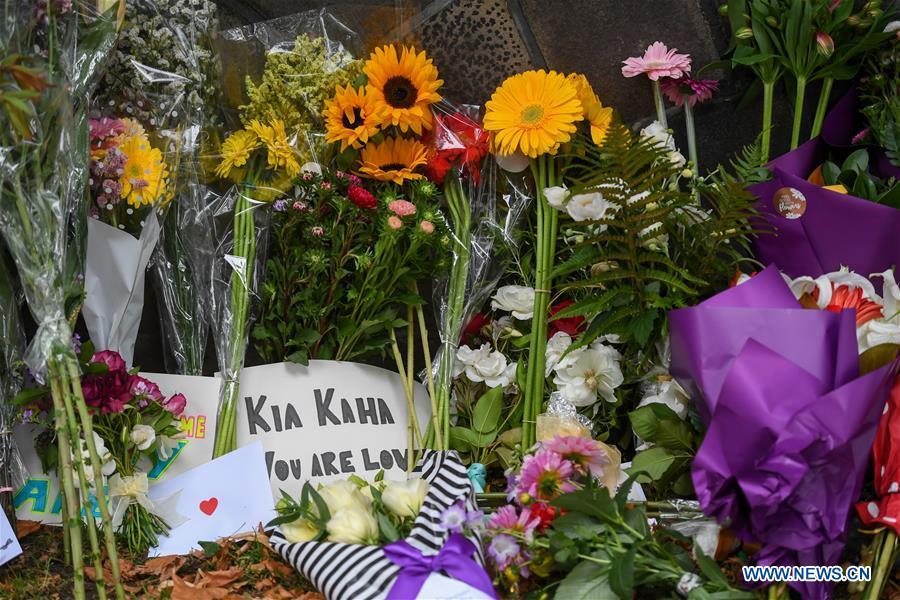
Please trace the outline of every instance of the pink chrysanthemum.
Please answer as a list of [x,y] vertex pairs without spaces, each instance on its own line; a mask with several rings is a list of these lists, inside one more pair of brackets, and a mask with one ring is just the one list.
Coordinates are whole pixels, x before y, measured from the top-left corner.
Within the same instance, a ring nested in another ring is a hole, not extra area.
[[515,507],[507,505],[498,510],[490,516],[487,526],[489,530],[515,531],[523,534],[527,541],[531,539],[534,531],[540,524],[540,519],[533,515],[530,508],[524,508],[521,513],[518,513]]
[[855,134],[851,140],[852,145],[856,145],[862,143],[870,133],[870,128],[866,127],[856,134]]
[[525,494],[535,499],[544,500],[550,500],[562,493],[574,491],[578,488],[571,480],[574,470],[572,463],[564,459],[558,453],[543,449],[533,455],[526,457],[523,463],[517,486],[517,492],[520,497]]
[[677,53],[677,49],[669,50],[665,44],[657,41],[650,45],[642,57],[631,57],[623,61],[622,75],[626,77],[634,77],[645,73],[653,81],[657,81],[661,78],[680,78],[691,70],[691,59],[689,55]]
[[566,436],[562,437],[555,437],[543,443],[544,448],[559,455],[564,459],[572,463],[576,471],[582,473],[589,473],[596,477],[602,477],[605,469],[610,463],[608,455],[600,445],[592,439],[576,436]]
[[416,213],[416,207],[412,202],[400,199],[392,201],[388,205],[388,209],[396,215],[400,217],[410,216]]
[[660,87],[662,92],[675,104],[680,107],[684,104],[685,98],[689,103],[692,108],[699,102],[705,102],[712,98],[713,92],[717,91],[719,83],[717,80],[699,80],[693,79],[688,75],[684,75],[678,79],[669,79],[661,82]]

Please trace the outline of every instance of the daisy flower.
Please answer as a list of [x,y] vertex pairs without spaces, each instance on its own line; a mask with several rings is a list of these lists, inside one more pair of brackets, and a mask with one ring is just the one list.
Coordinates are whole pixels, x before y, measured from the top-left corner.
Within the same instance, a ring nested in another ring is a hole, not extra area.
[[541,522],[539,518],[533,515],[530,508],[524,508],[521,513],[518,513],[515,507],[507,505],[501,508],[491,515],[487,525],[489,529],[511,531],[522,533],[528,542],[532,539],[534,530],[539,526]]
[[540,450],[536,454],[526,457],[523,463],[517,486],[517,491],[519,496],[526,494],[531,497],[542,500],[551,500],[560,494],[575,491],[578,487],[570,480],[574,473],[574,468],[571,462],[562,458],[559,454],[548,450]]
[[692,108],[698,103],[705,102],[712,98],[712,94],[717,91],[719,82],[715,80],[701,80],[693,79],[687,74],[677,79],[668,79],[661,82],[661,89],[668,99],[673,102],[676,106],[683,106],[686,99]]
[[631,57],[623,61],[624,65],[622,69],[623,76],[629,78],[644,74],[652,81],[657,81],[662,78],[680,78],[691,70],[691,59],[689,55],[677,53],[677,49],[669,50],[666,45],[658,41],[650,45],[641,57]]
[[559,436],[543,442],[543,447],[547,450],[557,454],[574,465],[575,470],[584,473],[589,473],[598,477],[603,476],[605,468],[611,461],[602,447],[592,439],[576,436]]

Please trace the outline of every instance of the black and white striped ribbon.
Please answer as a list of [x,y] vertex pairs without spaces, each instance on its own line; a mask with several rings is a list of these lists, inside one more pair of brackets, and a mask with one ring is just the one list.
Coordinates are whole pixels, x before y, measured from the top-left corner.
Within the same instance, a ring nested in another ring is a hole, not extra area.
[[[272,547],[330,600],[373,600],[384,596],[393,584],[400,568],[385,557],[382,547],[328,542],[289,543],[279,531],[269,539]],[[477,510],[474,491],[464,466],[455,451],[441,452],[426,449],[419,464],[423,479],[429,483],[429,488],[419,514],[406,541],[426,556],[438,554],[450,534],[441,527],[441,515],[447,508],[462,501],[469,512]],[[468,538],[477,548],[475,560],[483,566],[484,558],[479,533],[471,533]]]

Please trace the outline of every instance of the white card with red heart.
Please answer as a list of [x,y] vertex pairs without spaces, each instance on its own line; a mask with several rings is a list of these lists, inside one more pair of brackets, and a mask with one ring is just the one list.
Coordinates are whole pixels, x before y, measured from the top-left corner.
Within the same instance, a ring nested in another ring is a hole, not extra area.
[[188,553],[193,549],[200,548],[199,541],[215,541],[221,538],[252,531],[276,516],[262,444],[256,443],[238,449],[226,455],[161,482],[150,489],[148,496],[154,501],[180,492],[176,510],[189,520],[170,531],[169,536],[160,538],[159,545],[150,550],[149,557]]

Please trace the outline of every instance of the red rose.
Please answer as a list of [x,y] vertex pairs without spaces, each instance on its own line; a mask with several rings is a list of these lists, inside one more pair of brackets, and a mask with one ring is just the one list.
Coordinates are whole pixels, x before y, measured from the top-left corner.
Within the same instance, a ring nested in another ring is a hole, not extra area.
[[490,318],[486,315],[482,313],[476,313],[469,322],[464,329],[461,338],[462,343],[471,346],[477,340],[481,338],[481,329],[490,322]]
[[[567,318],[553,319],[548,321],[548,338],[553,336],[556,332],[563,332],[573,337],[580,333],[583,329],[585,320],[583,316],[576,316]],[[562,310],[574,304],[572,300],[565,300],[558,303],[550,308],[550,316],[553,316]]]
[[563,514],[562,510],[545,503],[535,503],[529,506],[532,517],[535,517],[539,519],[539,523],[537,527],[538,532],[542,533],[551,525],[555,518]]
[[368,210],[375,209],[377,205],[377,200],[374,195],[364,188],[357,185],[351,184],[348,188],[348,196],[351,201],[360,208]]

